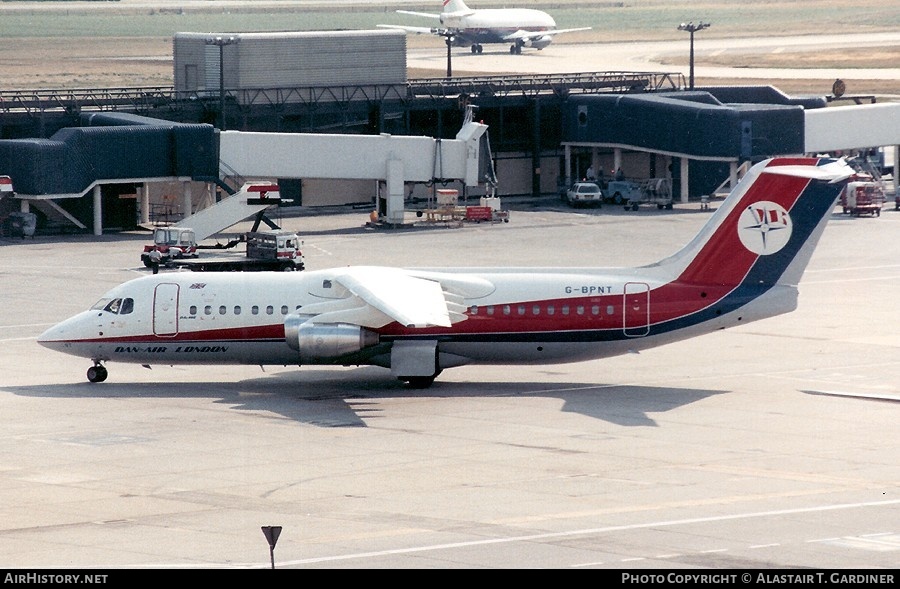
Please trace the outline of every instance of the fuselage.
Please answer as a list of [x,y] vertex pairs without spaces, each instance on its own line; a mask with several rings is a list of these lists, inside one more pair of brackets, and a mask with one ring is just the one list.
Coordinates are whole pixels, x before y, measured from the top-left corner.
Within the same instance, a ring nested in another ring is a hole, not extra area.
[[484,9],[475,11],[467,15],[455,16],[451,14],[441,16],[442,25],[455,31],[455,37],[454,44],[465,46],[475,44],[508,43],[508,36],[520,31],[535,33],[551,31],[557,27],[553,18],[545,12],[531,9]]
[[[393,322],[374,330],[381,346],[400,340],[436,339],[449,364],[482,363],[561,363],[616,355],[697,334],[693,325],[703,323],[705,332],[729,325],[728,314],[754,298],[759,293],[736,293],[734,287],[719,285],[690,285],[664,281],[654,273],[616,270],[462,269],[453,271],[409,269],[414,276],[443,281],[457,291],[464,291],[465,319],[449,327],[409,328]],[[172,272],[135,279],[108,292],[93,307],[47,331],[39,339],[44,346],[95,360],[154,364],[237,363],[267,365],[294,365],[305,363],[285,335],[285,320],[292,315],[304,315],[304,307],[342,296],[329,290],[335,271],[324,270],[298,273],[210,273]],[[343,363],[379,363],[376,346],[367,352],[338,359]],[[708,322],[716,312],[721,321]]]

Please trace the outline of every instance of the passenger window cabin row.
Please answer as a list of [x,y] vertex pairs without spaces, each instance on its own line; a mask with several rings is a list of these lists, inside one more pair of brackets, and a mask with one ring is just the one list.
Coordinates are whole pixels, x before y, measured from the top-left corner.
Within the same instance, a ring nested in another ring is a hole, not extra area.
[[[489,305],[482,308],[474,305],[469,308],[470,315],[475,316],[483,312],[485,315],[490,316],[501,314],[505,316],[517,315],[518,316],[526,316],[529,312],[529,305],[520,304],[514,307],[511,305],[503,305],[499,306]],[[530,316],[539,316],[542,314],[549,316],[554,316],[557,310],[555,305],[546,305],[534,304],[530,306]],[[588,313],[593,316],[602,316],[604,313],[604,308],[600,305],[593,305],[588,308],[583,305],[578,305],[573,308],[576,315],[582,316]],[[559,309],[559,313],[564,316],[570,315],[573,309],[568,305],[561,305]],[[615,312],[615,306],[606,304],[605,309],[605,315],[612,316]]]
[[[524,316],[528,314],[529,306],[523,304],[514,306],[510,305],[495,306],[491,305],[481,307],[474,305],[469,308],[470,315],[476,316],[482,313],[488,316],[500,315],[509,316],[515,315]],[[576,305],[573,314],[582,316],[587,314],[598,317],[603,315],[612,316],[615,312],[615,308],[612,304],[604,307],[600,305],[593,305],[588,308],[583,305]],[[550,316],[556,315],[557,310],[555,305],[542,306],[538,304],[530,305],[530,316],[539,316],[543,314]],[[252,315],[264,314],[273,316],[276,312],[276,308],[271,305],[263,307],[254,304],[249,310]],[[228,309],[225,305],[221,305],[214,311],[214,306],[208,305],[203,308],[203,315],[212,315],[216,312],[220,315],[228,314]],[[568,305],[563,305],[559,309],[560,316],[569,316],[574,309]],[[288,305],[282,305],[277,311],[282,315],[286,315],[290,312]],[[237,316],[243,314],[243,308],[238,305],[233,307],[232,313]],[[193,304],[190,308],[190,315],[197,315],[198,307]],[[299,304],[294,310],[300,310],[301,306]]]
[[[268,305],[264,307],[257,305],[250,306],[250,315],[257,315],[263,314],[268,315],[274,315],[277,311],[280,315],[284,316],[289,313],[289,307],[286,305],[282,305],[277,309],[272,305]],[[224,315],[228,314],[228,307],[222,304],[216,308],[211,305],[207,305],[203,307],[203,314],[208,316],[213,314]],[[239,305],[235,305],[232,309],[232,314],[236,316],[243,314],[243,308]],[[198,307],[192,304],[189,308],[189,315],[198,315]],[[299,310],[301,306],[297,305],[295,310]]]
[[[482,314],[489,316],[501,315],[506,316],[524,316],[529,315],[533,317],[542,315],[553,316],[558,312],[555,305],[546,305],[534,304],[530,305],[520,304],[518,305],[490,305],[482,307],[475,305],[469,307],[469,315],[474,316]],[[115,299],[101,299],[91,309],[98,309],[115,314],[123,315],[132,313],[134,308],[134,302],[132,298],[119,298]],[[573,314],[581,316],[588,314],[592,316],[614,315],[616,308],[612,305],[606,305],[605,309],[600,305],[593,305],[589,307],[582,305],[575,305]],[[290,311],[288,305],[281,305],[279,309],[272,305],[263,306],[252,305],[249,311],[251,315],[274,315],[278,313],[283,316],[287,315]],[[210,316],[214,314],[223,315],[228,314],[228,307],[224,305],[215,306],[205,305],[202,311],[203,315]],[[568,305],[560,305],[559,314],[563,316],[569,316],[574,309]],[[232,308],[232,314],[239,317],[243,312],[243,307],[235,304]],[[199,310],[198,305],[191,305],[188,312],[192,315],[197,315]],[[294,310],[300,310],[301,306],[297,305]]]

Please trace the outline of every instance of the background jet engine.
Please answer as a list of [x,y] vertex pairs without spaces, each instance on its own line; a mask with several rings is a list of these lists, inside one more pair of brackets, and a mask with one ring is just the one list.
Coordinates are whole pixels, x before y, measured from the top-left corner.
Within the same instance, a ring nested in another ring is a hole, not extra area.
[[544,48],[550,45],[552,41],[552,35],[543,35],[539,37],[532,38],[526,41],[525,45],[539,50]]

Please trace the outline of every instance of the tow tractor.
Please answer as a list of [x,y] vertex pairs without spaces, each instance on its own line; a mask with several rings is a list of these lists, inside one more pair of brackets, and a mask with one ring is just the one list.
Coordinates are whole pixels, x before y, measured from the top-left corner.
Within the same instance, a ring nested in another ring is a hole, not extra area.
[[148,268],[155,265],[166,264],[184,258],[196,258],[198,249],[194,229],[171,226],[172,227],[157,227],[154,231],[153,244],[145,245],[141,257],[143,264]]

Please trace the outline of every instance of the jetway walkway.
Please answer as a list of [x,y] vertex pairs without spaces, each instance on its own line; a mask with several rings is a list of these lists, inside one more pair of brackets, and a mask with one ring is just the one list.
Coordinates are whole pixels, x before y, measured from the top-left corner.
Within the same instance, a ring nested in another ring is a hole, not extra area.
[[[0,141],[0,163],[14,177],[22,213],[33,207],[84,230],[88,225],[56,202],[93,195],[93,231],[96,236],[103,233],[103,200],[100,188],[105,184],[135,184],[143,223],[149,221],[149,202],[146,185],[152,182],[180,182],[184,184],[183,209],[187,217],[177,224],[195,229],[198,239],[206,238],[279,203],[271,190],[254,194],[254,186],[283,179],[370,179],[384,184],[384,195],[379,194],[378,213],[387,223],[401,223],[404,215],[404,186],[405,182],[460,181],[469,186],[495,182],[486,125],[472,121],[471,112],[454,140],[412,136],[332,134],[220,132],[208,125],[184,125],[122,114],[94,115],[83,122],[90,126],[60,130],[51,140]],[[222,178],[235,176],[262,180],[193,214],[190,182],[220,183]]]
[[379,194],[378,215],[381,221],[392,224],[403,223],[404,216],[405,182],[460,181],[467,187],[496,183],[491,158],[486,125],[472,121],[470,115],[453,140],[420,136],[312,134],[296,133],[256,133],[225,131],[220,134],[220,161],[246,178],[297,179],[369,179],[385,183],[384,195]]

